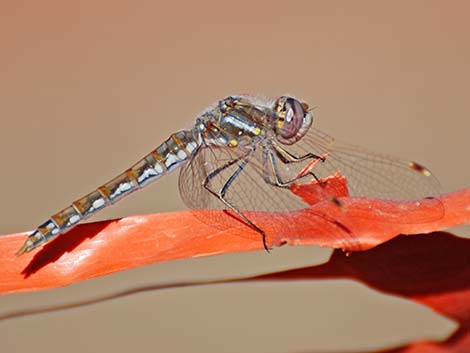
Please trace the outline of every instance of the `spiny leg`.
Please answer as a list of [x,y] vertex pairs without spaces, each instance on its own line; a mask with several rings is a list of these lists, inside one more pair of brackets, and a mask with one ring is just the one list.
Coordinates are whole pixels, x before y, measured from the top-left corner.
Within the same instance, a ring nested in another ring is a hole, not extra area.
[[[272,152],[273,149],[277,157],[285,164],[295,163],[304,161],[308,159],[321,160],[323,163],[326,159],[325,157],[316,155],[312,153],[308,153],[302,156],[296,156],[276,144],[272,144],[272,149],[267,148],[263,150],[264,180],[269,184],[277,187],[288,188],[290,184],[306,176],[311,175],[320,185],[325,183],[317,177],[311,170],[304,174],[299,174],[288,180],[283,181],[279,172],[275,158]],[[275,176],[275,180],[273,183],[269,178],[270,174]],[[267,165],[269,162],[271,171],[267,170],[268,166]]]
[[[317,178],[317,176],[312,172],[305,174],[299,174],[287,181],[283,181],[281,176],[279,173],[277,163],[274,155],[271,150],[263,150],[263,161],[265,168],[268,161],[268,155],[269,157],[269,161],[271,166],[271,170],[274,175],[275,179],[275,183],[273,183],[266,174],[265,176],[265,180],[270,184],[279,187],[289,187],[290,184],[308,175],[312,175],[319,184],[322,185],[326,184],[325,182]],[[290,156],[293,157],[293,160],[287,161],[279,156],[279,153],[275,153],[284,164],[298,162],[310,158],[320,159],[323,163],[327,158],[317,156],[313,154],[306,154],[305,156],[297,157],[282,149],[284,151]],[[337,227],[348,234],[351,234],[351,231],[344,225],[335,219],[330,217],[327,215],[321,215],[325,220],[329,221]],[[330,201],[332,202],[342,210],[344,206],[338,198],[332,195]],[[264,171],[265,175],[266,173],[266,168]]]
[[[246,166],[250,159],[254,150],[244,157],[240,157],[233,160],[220,167],[208,174],[204,181],[203,185],[205,189],[215,196],[220,200],[229,208],[234,212],[244,221],[251,227],[257,231],[262,235],[263,245],[266,251],[270,252],[269,248],[266,241],[266,233],[233,205],[229,201],[225,199],[225,195],[228,189],[233,182],[236,178],[243,170]],[[224,170],[234,164],[238,162],[243,159],[241,163],[235,171],[229,178],[218,192],[211,189],[208,184],[210,181],[212,179],[219,174]]]
[[[269,184],[277,187],[284,188],[289,188],[290,184],[309,175],[313,175],[313,176],[317,182],[322,183],[322,181],[318,179],[314,173],[310,172],[306,174],[299,174],[288,180],[283,180],[279,172],[276,161],[273,154],[269,151],[265,151],[266,155],[264,157],[264,180]],[[269,175],[274,175],[274,182],[270,180]],[[267,167],[268,162],[270,167],[270,171],[267,170],[268,166]]]
[[[302,156],[296,156],[283,148],[276,144],[272,144],[273,148],[277,156],[284,164],[295,163],[304,161],[308,159],[319,160],[325,163],[326,157],[317,155],[312,153],[308,153]],[[289,181],[284,182],[287,184],[289,184],[299,179],[304,176],[309,175],[313,176],[313,177],[320,185],[325,183],[319,179],[313,171],[309,171],[304,175],[299,175],[293,178]],[[275,160],[273,163],[276,164]]]
[[321,160],[323,163],[326,159],[326,157],[320,156],[317,155],[312,153],[308,153],[302,156],[296,156],[277,144],[273,143],[272,145],[276,153],[280,160],[287,164],[290,163],[300,162],[309,159],[314,159]]
[[[316,155],[312,153],[308,153],[302,156],[296,156],[291,153],[280,146],[273,143],[273,148],[277,156],[282,162],[286,164],[300,162],[309,159],[320,160],[325,163],[326,157]],[[323,185],[326,183],[319,179],[314,172],[310,171],[305,174],[300,174],[287,181],[283,181],[280,175],[277,167],[277,163],[274,156],[271,151],[268,151],[273,173],[276,179],[275,186],[282,187],[289,187],[290,184],[308,175],[311,175],[319,185]],[[331,201],[339,207],[344,207],[340,200],[336,197],[332,195]]]

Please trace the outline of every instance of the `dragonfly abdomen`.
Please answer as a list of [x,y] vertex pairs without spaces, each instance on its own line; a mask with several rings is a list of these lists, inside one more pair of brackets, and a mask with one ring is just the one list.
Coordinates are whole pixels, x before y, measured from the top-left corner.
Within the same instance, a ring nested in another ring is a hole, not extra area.
[[75,201],[69,206],[52,216],[31,234],[17,254],[19,255],[30,251],[47,242],[53,238],[67,231],[83,220],[109,205],[113,204],[124,197],[167,174],[188,160],[198,148],[199,144],[193,131],[181,131],[174,134],[154,150],[136,163],[132,167],[98,188],[94,191]]

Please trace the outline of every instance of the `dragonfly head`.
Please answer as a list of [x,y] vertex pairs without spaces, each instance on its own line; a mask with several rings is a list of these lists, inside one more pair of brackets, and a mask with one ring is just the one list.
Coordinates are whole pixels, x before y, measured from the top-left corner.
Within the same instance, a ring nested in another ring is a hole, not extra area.
[[309,107],[306,103],[302,103],[294,98],[286,96],[281,96],[276,102],[274,108],[275,117],[274,122],[274,127],[277,139],[282,143],[290,145],[298,141],[306,134],[312,123],[312,116],[309,111]]

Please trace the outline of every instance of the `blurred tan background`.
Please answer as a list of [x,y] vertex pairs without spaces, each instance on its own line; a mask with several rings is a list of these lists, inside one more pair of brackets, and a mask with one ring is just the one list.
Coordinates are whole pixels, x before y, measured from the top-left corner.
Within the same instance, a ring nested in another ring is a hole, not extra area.
[[[419,161],[433,169],[447,192],[470,185],[469,148],[470,25],[468,21],[470,6],[467,1],[359,1],[257,2],[93,1],[43,1],[39,2],[3,1],[0,5],[0,150],[1,172],[0,234],[30,230],[67,204],[113,177],[164,140],[170,133],[191,126],[195,116],[208,105],[229,94],[248,93],[270,96],[291,93],[317,106],[315,125],[336,137],[372,149]],[[156,352],[303,352],[331,350],[344,351],[381,348],[414,339],[446,337],[455,327],[453,323],[416,304],[379,294],[355,282],[337,280],[312,283],[210,286],[145,293],[84,308],[0,322],[0,351],[5,352]],[[144,285],[194,279],[244,275],[327,261],[329,250],[314,247],[277,249],[270,256],[263,252],[179,261],[141,268],[50,291],[0,297],[0,312],[81,300]],[[177,191],[177,172],[93,219],[185,209]]]

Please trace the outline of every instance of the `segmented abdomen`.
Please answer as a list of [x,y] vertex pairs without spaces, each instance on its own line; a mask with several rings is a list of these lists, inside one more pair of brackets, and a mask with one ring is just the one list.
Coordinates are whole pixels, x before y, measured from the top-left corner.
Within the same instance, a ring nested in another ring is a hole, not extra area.
[[33,249],[70,229],[78,223],[100,210],[148,184],[171,171],[176,167],[188,160],[198,147],[198,143],[192,131],[181,131],[170,136],[170,138],[127,170],[89,194],[75,201],[68,207],[53,215],[30,235],[18,253],[20,255]]

